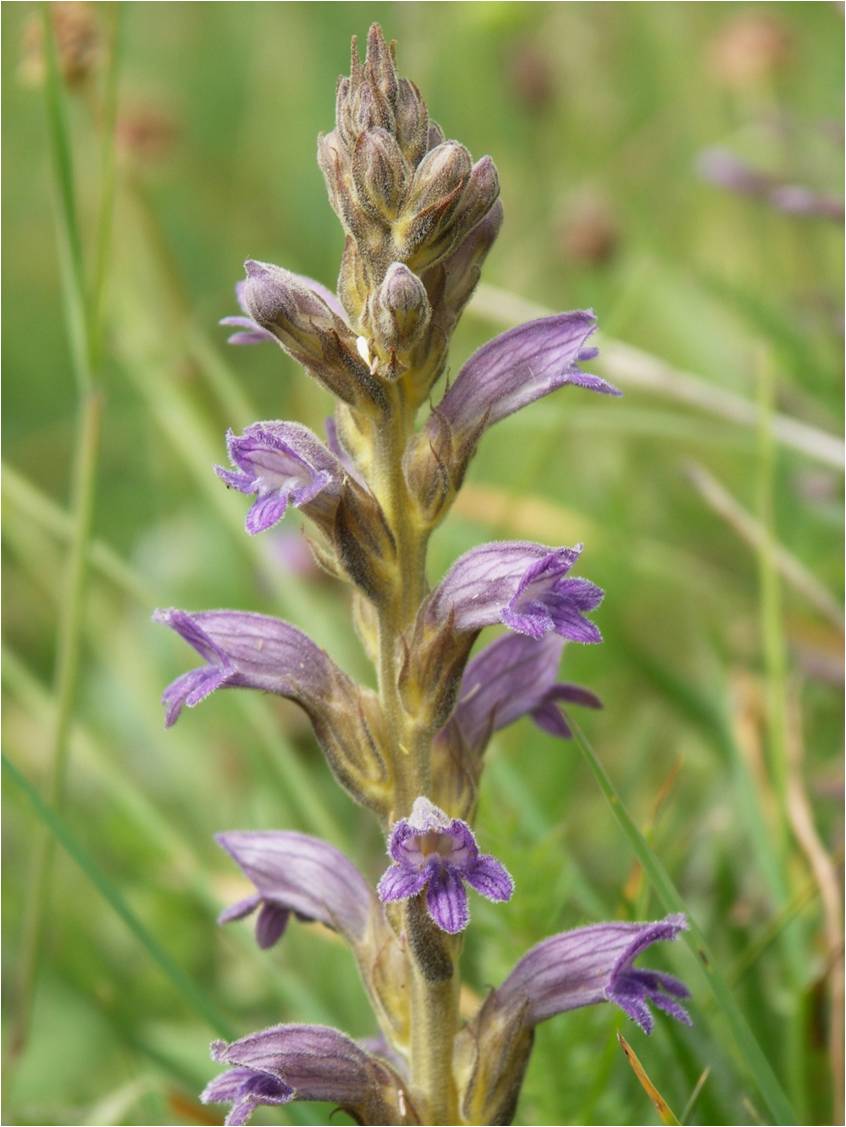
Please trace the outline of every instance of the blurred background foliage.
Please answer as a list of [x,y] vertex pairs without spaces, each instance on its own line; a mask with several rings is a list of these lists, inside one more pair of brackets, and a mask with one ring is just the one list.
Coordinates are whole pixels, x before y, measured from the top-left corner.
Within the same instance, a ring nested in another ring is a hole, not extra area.
[[[282,1020],[328,1021],[361,1036],[373,1031],[351,960],[330,935],[296,924],[273,953],[258,953],[244,924],[218,930],[214,914],[245,886],[211,838],[218,828],[296,828],[325,835],[376,878],[384,861],[375,828],[333,786],[300,713],[278,701],[222,693],[165,733],[158,700],[162,687],[193,660],[179,641],[149,621],[153,606],[230,606],[279,613],[307,629],[353,673],[368,676],[339,591],[309,567],[295,523],[252,541],[241,530],[245,506],[213,477],[227,426],[282,416],[321,427],[329,401],[278,349],[227,350],[216,319],[234,311],[233,285],[248,255],[333,281],[342,244],[314,158],[315,134],[332,126],[334,79],[345,69],[350,36],[379,19],[448,135],[498,162],[507,222],[485,272],[487,284],[454,339],[453,370],[525,302],[556,309],[594,306],[605,340],[631,343],[670,366],[661,392],[627,385],[625,363],[613,372],[628,394],[613,403],[565,390],[500,425],[485,439],[456,512],[432,545],[431,578],[473,542],[503,535],[586,545],[583,572],[606,587],[603,647],[567,649],[564,673],[601,694],[606,708],[583,722],[634,820],[674,878],[802,1124],[840,1122],[831,1062],[842,1056],[841,803],[841,482],[835,447],[842,411],[842,241],[838,225],[708,183],[696,173],[704,150],[719,146],[771,177],[832,197],[841,193],[842,11],[839,4],[482,3],[142,4],[51,9],[57,19],[81,247],[89,272],[103,258],[102,435],[61,822],[84,853],[82,867],[60,846],[44,898],[32,878],[45,820],[6,773],[4,932],[6,1123],[220,1123],[195,1097],[212,1072],[207,1042],[223,1028],[238,1034]],[[54,777],[56,622],[65,600],[77,407],[53,218],[62,183],[50,158],[38,9],[3,5],[5,602],[5,753],[37,792],[49,798]],[[470,989],[480,994],[543,934],[610,916],[641,918],[663,912],[578,751],[522,723],[496,738],[483,792],[479,829],[486,847],[509,863],[520,892],[506,910],[476,901],[463,964]],[[656,1115],[614,1039],[623,1016],[602,1006],[542,1026],[517,1117],[522,1124],[645,1123]],[[695,989],[692,1031],[660,1021],[652,1039],[624,1027],[648,1074],[680,1119],[697,1123],[772,1122],[772,1114],[707,994]],[[783,441],[773,411],[808,425],[806,453]],[[109,144],[109,71],[118,25],[116,145]],[[294,1104],[275,1121],[326,1123],[330,1108]],[[103,190],[114,157],[114,238],[103,241]],[[35,961],[24,921],[44,900],[44,943]],[[698,984],[689,950],[658,955],[658,961]],[[750,403],[745,424],[719,414],[720,390]],[[682,402],[675,368],[702,380],[699,405]],[[116,893],[147,933],[132,932],[106,897]]]

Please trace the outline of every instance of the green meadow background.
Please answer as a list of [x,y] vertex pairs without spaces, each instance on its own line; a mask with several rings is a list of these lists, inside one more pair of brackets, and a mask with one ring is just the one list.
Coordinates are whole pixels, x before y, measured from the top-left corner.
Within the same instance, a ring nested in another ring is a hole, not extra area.
[[[497,426],[485,438],[458,506],[431,546],[430,579],[475,542],[507,536],[586,546],[580,571],[605,587],[602,647],[568,647],[562,672],[601,695],[605,711],[578,715],[591,744],[559,743],[523,720],[494,739],[480,805],[480,839],[514,874],[519,892],[506,908],[475,899],[462,967],[477,998],[544,934],[607,918],[656,918],[681,901],[702,933],[648,958],[691,984],[692,1030],[659,1016],[649,1039],[609,1005],[561,1016],[540,1027],[516,1122],[523,1124],[641,1124],[661,1121],[615,1039],[621,1030],[669,1107],[664,1123],[842,1123],[842,937],[841,592],[842,238],[836,223],[781,213],[702,181],[696,170],[700,152],[716,145],[785,180],[840,194],[843,11],[837,3],[478,3],[143,3],[94,5],[92,73],[68,87],[38,63],[36,5],[3,5],[4,436],[4,1122],[19,1124],[219,1124],[225,1109],[200,1107],[196,1094],[214,1073],[207,1043],[283,1021],[330,1022],[358,1036],[375,1032],[352,961],[339,941],[296,922],[275,951],[259,953],[246,923],[217,928],[215,914],[247,886],[211,838],[218,829],[291,828],[326,836],[375,880],[385,861],[372,823],[334,787],[302,715],[283,701],[223,692],[164,731],[159,694],[195,657],[150,617],[154,606],[245,608],[279,614],[311,632],[353,675],[369,677],[341,589],[301,566],[296,518],[254,541],[243,532],[245,501],[215,479],[227,429],[265,418],[299,418],[320,429],[329,398],[276,348],[228,349],[217,319],[234,311],[233,287],[247,256],[276,262],[332,284],[342,243],[315,160],[315,135],[333,124],[335,77],[346,69],[350,36],[379,19],[447,135],[498,162],[506,220],[479,294],[454,338],[452,368],[526,311],[594,307],[601,327],[596,368],[626,390],[620,401],[566,389]],[[79,417],[94,419],[101,405],[99,455],[73,500]],[[256,1115],[256,1122],[328,1123],[330,1106],[298,1105]]]

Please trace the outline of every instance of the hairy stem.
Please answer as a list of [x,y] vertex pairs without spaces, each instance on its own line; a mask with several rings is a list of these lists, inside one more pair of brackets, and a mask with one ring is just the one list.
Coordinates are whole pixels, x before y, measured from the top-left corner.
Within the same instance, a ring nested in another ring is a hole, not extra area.
[[[395,783],[393,819],[407,815],[415,798],[431,790],[431,734],[429,725],[408,714],[401,699],[398,682],[402,635],[412,624],[425,593],[426,530],[415,521],[415,512],[403,471],[402,461],[412,426],[413,414],[405,403],[401,386],[393,385],[394,401],[383,426],[377,429],[374,446],[373,486],[395,539],[397,555],[396,580],[392,590],[379,610],[378,657],[379,691],[388,732],[391,738]],[[412,1091],[429,1124],[449,1124],[457,1121],[457,1092],[452,1068],[454,1039],[458,1020],[459,977],[458,972],[459,941],[436,930],[419,896],[409,904],[405,920],[412,966],[411,1013],[412,1042],[410,1062]]]
[[415,524],[412,503],[403,472],[402,461],[412,423],[400,386],[392,387],[394,401],[383,425],[377,427],[374,446],[373,486],[395,539],[397,555],[396,578],[392,589],[379,609],[378,668],[380,698],[392,744],[392,759],[395,776],[395,817],[407,815],[414,798],[423,791],[430,774],[430,745],[416,734],[412,718],[407,715],[400,697],[398,685],[401,636],[412,623],[425,589],[425,533]]

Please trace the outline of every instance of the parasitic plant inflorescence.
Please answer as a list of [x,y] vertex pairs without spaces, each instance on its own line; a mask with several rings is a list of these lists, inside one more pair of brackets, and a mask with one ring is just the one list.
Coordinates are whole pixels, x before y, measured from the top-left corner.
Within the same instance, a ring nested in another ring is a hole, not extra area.
[[[568,385],[611,396],[617,390],[581,367],[594,357],[592,311],[566,312],[521,325],[479,348],[440,395],[450,338],[503,221],[496,167],[489,156],[476,160],[433,121],[415,84],[397,74],[393,49],[374,24],[363,63],[353,45],[351,74],[338,82],[335,128],[318,141],[318,158],[345,240],[337,292],[279,267],[250,259],[235,292],[243,313],[227,318],[233,344],[276,342],[337,400],[324,440],[296,421],[263,421],[227,438],[230,467],[216,467],[223,484],[250,497],[246,531],[257,535],[277,524],[291,505],[302,511],[318,563],[351,589],[355,628],[377,671],[378,691],[356,683],[298,628],[274,618],[236,611],[156,612],[199,653],[203,664],[179,677],[163,694],[168,725],[220,687],[256,689],[289,698],[305,710],[338,784],[380,820],[391,860],[376,888],[335,846],[301,833],[245,831],[220,834],[219,841],[254,886],[254,892],[222,913],[221,923],[255,914],[257,943],[273,948],[293,917],[333,928],[350,945],[374,1011],[380,1036],[360,1043],[329,1027],[282,1024],[211,1049],[225,1069],[202,1093],[205,1101],[232,1105],[226,1123],[245,1124],[255,1107],[308,1099],[333,1101],[364,1124],[505,1124],[512,1120],[537,1023],[569,1009],[610,1001],[648,1032],[654,1023],[649,1004],[685,1022],[684,986],[667,974],[635,967],[635,959],[655,941],[674,939],[686,925],[681,915],[650,923],[603,923],[552,936],[533,947],[467,1021],[459,1016],[459,955],[474,892],[501,904],[511,900],[515,885],[501,861],[481,852],[472,829],[487,744],[495,731],[527,714],[545,730],[565,739],[572,735],[561,704],[600,707],[593,692],[557,680],[564,643],[600,643],[602,635],[590,617],[604,593],[578,573],[582,548],[515,542],[486,543],[462,555],[433,588],[426,579],[426,548],[431,533],[445,519],[484,431],[518,409]],[[480,632],[493,625],[508,631],[470,659]],[[422,425],[416,415],[432,403]]]

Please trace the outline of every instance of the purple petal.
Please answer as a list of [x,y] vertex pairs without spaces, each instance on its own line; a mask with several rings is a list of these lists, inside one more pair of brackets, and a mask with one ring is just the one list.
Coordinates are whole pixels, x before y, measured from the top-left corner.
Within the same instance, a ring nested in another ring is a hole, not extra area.
[[419,845],[420,834],[410,823],[408,819],[400,819],[392,828],[388,841],[388,854],[397,863],[408,868],[418,868],[425,865],[425,859]]
[[581,617],[582,611],[592,609],[602,600],[602,590],[586,580],[564,578],[579,556],[582,547],[552,549],[530,542],[493,542],[471,550],[456,562],[429,598],[424,612],[430,621],[443,622],[450,620],[456,632],[475,631],[498,622],[537,640],[552,631],[574,641],[600,641],[601,636],[596,628]]
[[[447,726],[457,730],[468,753],[474,758],[481,754],[492,733],[509,725],[521,716],[537,709],[554,683],[565,641],[552,633],[539,642],[522,635],[507,634],[490,645],[469,663],[463,675],[456,708]],[[443,738],[450,738],[447,731]]]
[[384,1097],[394,1093],[402,1084],[386,1062],[373,1057],[339,1031],[324,1026],[279,1025],[230,1043],[216,1042],[212,1047],[213,1059],[275,1079],[297,1099],[329,1101],[357,1113],[361,1122],[396,1122],[394,1118],[387,1118],[388,1109],[381,1105]]
[[547,694],[548,700],[563,701],[598,710],[603,708],[602,702],[598,696],[584,687],[570,683],[561,683],[553,686]]
[[329,519],[333,517],[346,475],[344,467],[308,428],[296,423],[284,422],[263,422],[250,425],[241,436],[229,431],[227,435],[228,453],[237,473],[216,467],[216,471],[227,485],[246,493],[256,493],[258,498],[247,516],[247,531],[254,534],[272,526],[283,516],[289,504],[304,508],[308,515]]
[[470,869],[464,872],[463,876],[474,889],[488,899],[497,902],[506,902],[511,899],[514,889],[514,880],[502,864],[490,855],[481,855]]
[[289,624],[277,619],[252,613],[229,611],[210,611],[191,614],[177,610],[155,611],[154,619],[169,626],[181,635],[210,664],[182,676],[166,689],[163,698],[167,708],[167,724],[174,723],[184,703],[192,707],[222,685],[245,687],[276,693],[294,700],[311,713],[321,709],[333,686],[348,680],[325,653],[304,634]]
[[428,618],[437,622],[444,622],[451,616],[458,631],[477,630],[497,622],[501,612],[514,596],[527,569],[549,555],[550,549],[537,543],[514,541],[489,542],[470,550],[458,559],[429,598],[426,611]]
[[218,924],[224,924],[241,920],[251,914],[261,903],[261,897],[258,895],[252,895],[237,902],[233,905],[223,911],[218,917]]
[[646,1029],[652,1023],[645,1005],[657,997],[683,996],[687,990],[676,979],[653,972],[634,969],[632,964],[637,955],[654,942],[675,939],[687,925],[682,915],[672,915],[652,923],[608,923],[582,928],[552,936],[533,947],[520,961],[495,994],[497,1007],[526,1006],[526,1019],[532,1026],[558,1013],[608,1000],[615,1002]]
[[546,701],[530,712],[532,719],[539,728],[549,734],[562,739],[572,739],[572,731],[566,719],[553,701]]
[[247,513],[245,523],[246,531],[252,535],[262,532],[276,524],[285,514],[290,498],[288,493],[279,490],[275,490],[256,500]]
[[287,926],[290,916],[289,910],[272,903],[263,903],[256,920],[255,933],[257,945],[262,949],[271,949],[282,936]]
[[275,1076],[248,1068],[230,1068],[210,1082],[200,1096],[202,1103],[233,1103],[231,1110],[224,1123],[235,1127],[246,1124],[256,1107],[278,1105],[290,1102],[294,1097],[293,1089]]
[[406,867],[400,864],[394,864],[387,869],[382,876],[377,887],[377,893],[381,902],[388,902],[406,899],[422,891],[429,879],[430,874],[427,867],[419,868]]
[[170,727],[175,723],[181,713],[183,706],[194,707],[217,689],[227,684],[235,674],[230,664],[226,663],[220,666],[207,666],[185,673],[170,684],[162,693],[162,702],[165,706],[165,726]]
[[599,630],[582,616],[599,605],[604,594],[601,588],[586,580],[565,577],[571,564],[551,553],[532,565],[521,578],[515,594],[501,614],[502,622],[515,630],[537,639],[552,631],[569,640],[584,643],[596,643],[602,640]]
[[615,395],[621,394],[615,388],[596,377],[585,377],[576,364],[587,340],[596,329],[596,321],[592,311],[577,311],[543,318],[527,323],[500,335],[479,349],[462,368],[437,409],[456,431],[472,431],[483,421],[488,426],[504,418],[520,408],[569,383],[578,383],[593,390]]
[[339,931],[354,945],[363,940],[372,913],[377,910],[372,892],[358,869],[338,850],[317,838],[293,832],[245,831],[220,834],[215,839],[233,858],[254,885],[265,903],[317,920]]
[[447,865],[438,865],[430,875],[426,899],[428,913],[436,925],[445,932],[455,934],[463,930],[469,922],[469,911],[466,893],[460,874]]

